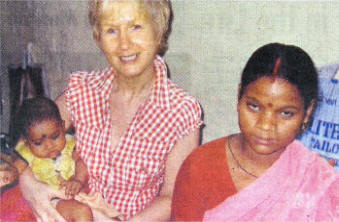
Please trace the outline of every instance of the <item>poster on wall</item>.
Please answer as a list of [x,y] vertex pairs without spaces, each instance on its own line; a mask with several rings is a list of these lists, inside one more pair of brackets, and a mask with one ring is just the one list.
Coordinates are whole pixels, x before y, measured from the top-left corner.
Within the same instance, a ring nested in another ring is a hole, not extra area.
[[335,161],[335,167],[339,172],[339,105],[337,100],[339,99],[339,63],[334,65],[327,66],[319,69],[319,97],[317,107],[315,111],[313,116],[313,120],[311,124],[301,137],[300,140],[308,147],[312,150],[317,152],[326,159]]

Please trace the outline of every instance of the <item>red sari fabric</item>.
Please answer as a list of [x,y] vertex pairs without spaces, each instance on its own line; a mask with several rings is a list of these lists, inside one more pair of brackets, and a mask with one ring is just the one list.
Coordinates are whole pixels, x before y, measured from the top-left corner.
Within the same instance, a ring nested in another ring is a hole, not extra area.
[[184,162],[177,177],[172,203],[172,220],[187,221],[202,221],[203,215],[207,210],[215,207],[222,202],[228,197],[236,193],[236,189],[229,173],[226,158],[225,148],[226,138],[222,138],[208,143],[196,149]]
[[0,221],[3,222],[30,221],[36,221],[31,209],[26,201],[23,197],[20,190],[19,185],[16,185],[16,186],[7,190],[2,193],[0,203],[1,201],[0,216]]

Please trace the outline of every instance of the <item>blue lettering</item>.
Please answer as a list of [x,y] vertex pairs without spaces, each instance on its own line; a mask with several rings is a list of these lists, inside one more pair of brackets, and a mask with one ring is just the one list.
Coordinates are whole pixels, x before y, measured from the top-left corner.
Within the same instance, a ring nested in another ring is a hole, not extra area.
[[327,146],[326,147],[326,152],[331,153],[333,149],[332,150],[333,146],[331,149],[330,143],[328,141],[324,141],[323,144],[323,146],[325,142]]
[[326,152],[330,152],[329,148],[328,150],[329,146],[329,142],[325,141],[322,142],[322,146],[321,150],[325,150]]
[[310,141],[310,147],[308,148],[315,150],[319,150],[323,151],[327,153],[338,154],[339,152],[339,144],[334,143],[333,145],[331,142],[332,141],[324,140],[323,141],[316,138],[312,137]]
[[329,136],[328,137],[329,127],[330,129],[333,125],[333,124],[329,122],[325,122],[324,120],[323,125],[325,128],[324,137],[328,138]]
[[339,144],[334,144],[332,149],[332,153],[337,154],[339,153]]
[[325,101],[327,104],[331,106],[336,105],[336,99],[326,98]]
[[339,127],[338,126],[339,124],[334,124],[333,130],[331,135],[331,139],[334,139],[339,140]]
[[313,146],[310,148],[315,149],[321,150],[320,149],[320,144],[318,140],[314,138],[313,139],[312,137],[311,142],[313,142]]
[[322,121],[320,120],[316,120],[318,121],[313,121],[312,127],[311,127],[309,131],[313,134],[318,135],[319,135],[320,130]]

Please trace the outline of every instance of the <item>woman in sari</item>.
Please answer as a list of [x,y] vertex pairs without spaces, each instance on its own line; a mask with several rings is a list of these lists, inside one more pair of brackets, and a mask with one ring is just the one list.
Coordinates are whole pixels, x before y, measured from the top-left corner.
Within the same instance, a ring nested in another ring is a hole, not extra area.
[[296,140],[297,136],[306,128],[317,100],[318,90],[317,72],[311,59],[301,48],[275,43],[263,46],[254,52],[247,63],[243,71],[239,87],[237,108],[240,133],[212,141],[193,151],[183,164],[177,177],[172,204],[172,216],[173,220],[220,221],[338,221],[339,217],[339,176],[332,167],[315,153],[313,153]]

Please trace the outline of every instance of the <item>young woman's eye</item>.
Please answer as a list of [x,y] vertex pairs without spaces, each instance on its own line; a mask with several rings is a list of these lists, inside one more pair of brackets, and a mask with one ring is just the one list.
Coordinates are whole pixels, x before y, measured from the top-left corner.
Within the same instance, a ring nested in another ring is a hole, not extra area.
[[250,109],[254,111],[258,111],[259,110],[259,106],[258,106],[254,104],[248,103],[247,105]]
[[292,112],[287,111],[283,111],[282,113],[281,111],[281,115],[284,117],[290,117],[294,116],[294,113]]

